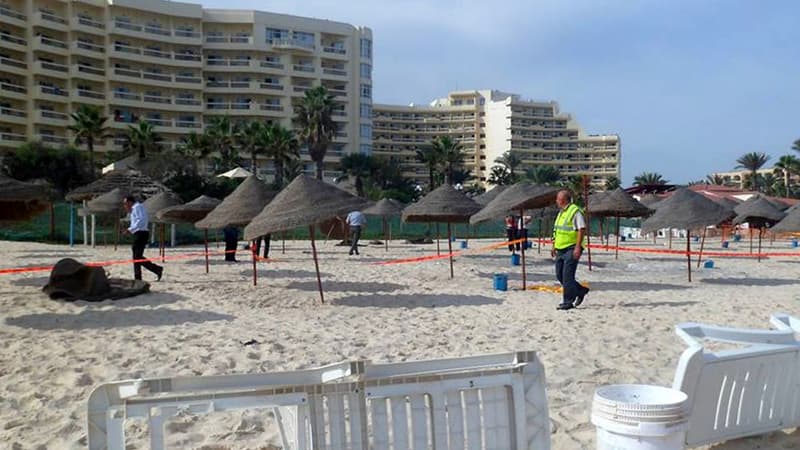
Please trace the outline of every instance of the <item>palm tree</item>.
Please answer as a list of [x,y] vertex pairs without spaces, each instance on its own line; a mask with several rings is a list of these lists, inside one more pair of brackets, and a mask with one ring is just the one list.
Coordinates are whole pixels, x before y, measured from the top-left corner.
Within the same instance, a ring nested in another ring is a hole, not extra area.
[[443,160],[443,156],[440,152],[438,147],[428,146],[416,150],[416,157],[419,162],[423,163],[428,167],[429,175],[429,191],[432,191],[436,188],[435,181],[437,170]]
[[706,178],[705,182],[708,184],[715,185],[724,185],[725,183],[725,178],[718,174],[713,174],[711,175],[707,175]]
[[611,176],[606,179],[605,186],[604,186],[606,191],[611,191],[621,187],[621,182],[619,178],[615,176]]
[[447,180],[447,184],[454,184],[453,179],[453,174],[456,168],[462,165],[465,157],[462,146],[458,141],[454,140],[449,136],[437,136],[432,140],[431,145],[441,156],[441,160]]
[[176,150],[179,154],[191,161],[192,166],[196,172],[197,160],[204,161],[212,151],[212,149],[207,134],[198,134],[192,131],[187,137],[182,144],[177,147]]
[[136,126],[129,125],[127,130],[125,147],[128,152],[137,154],[139,159],[146,159],[147,153],[160,152],[162,137],[154,131],[154,127],[151,123],[141,119]]
[[584,177],[581,175],[573,175],[564,180],[561,183],[563,187],[571,191],[576,202],[581,205],[583,204],[584,182]]
[[490,175],[487,180],[487,184],[500,185],[508,185],[512,183],[510,172],[506,166],[500,165],[495,165],[491,167]]
[[253,120],[245,123],[238,127],[234,131],[234,138],[240,150],[250,155],[251,161],[251,172],[256,175],[258,174],[258,165],[257,156],[264,152],[265,148],[259,145],[261,138],[261,133],[265,125],[257,121]]
[[376,167],[376,165],[371,156],[359,153],[352,153],[341,158],[340,165],[342,172],[347,175],[355,177],[355,186],[358,197],[364,197],[364,185],[363,180],[368,177]]
[[517,181],[517,175],[515,171],[523,162],[521,157],[519,153],[509,150],[504,153],[499,157],[495,159],[494,163],[499,163],[507,169],[512,183]]
[[556,167],[547,165],[539,165],[541,166],[536,166],[526,171],[526,178],[535,184],[548,185],[553,185],[559,182],[562,178],[560,172]]
[[294,108],[296,115],[294,120],[300,137],[306,144],[311,158],[316,164],[316,178],[322,181],[324,160],[328,147],[336,130],[336,125],[331,118],[335,104],[333,97],[324,86],[317,86],[306,91],[303,100]]
[[635,177],[633,183],[635,186],[646,185],[664,185],[668,183],[668,180],[663,179],[662,175],[654,172],[644,172],[639,175]]
[[785,193],[788,196],[790,192],[789,186],[790,182],[790,174],[800,173],[800,160],[793,155],[782,155],[774,165],[776,172],[781,172],[784,182]]
[[107,135],[104,133],[107,117],[103,117],[99,107],[87,105],[81,105],[71,116],[73,124],[68,126],[68,129],[73,132],[75,145],[77,146],[84,142],[86,143],[89,159],[90,173],[93,180],[95,178],[94,151],[94,146],[95,140],[103,140]]
[[[265,155],[273,161],[275,172],[275,179],[274,184],[279,189],[283,188],[285,176],[285,168],[293,161],[298,161],[300,156],[299,151],[300,145],[294,135],[293,131],[277,123],[266,126],[263,128],[259,136],[259,145],[263,146]],[[299,169],[302,173],[302,164]]]
[[753,190],[758,192],[758,181],[757,172],[766,164],[770,157],[763,153],[757,152],[751,152],[743,155],[736,160],[737,164],[736,168],[742,168],[750,171],[750,174],[753,185]]
[[[299,159],[290,159],[286,161],[283,167],[282,175],[283,183],[288,184],[304,172],[304,163]],[[276,176],[277,174],[277,167],[276,169]]]
[[212,150],[219,152],[220,156],[217,160],[218,165],[217,170],[225,171],[236,167],[239,162],[239,157],[238,152],[234,144],[235,136],[234,128],[228,116],[219,116],[213,118],[206,131],[206,135]]
[[800,152],[800,139],[798,139],[794,141],[792,146],[792,150],[794,150],[798,152]]

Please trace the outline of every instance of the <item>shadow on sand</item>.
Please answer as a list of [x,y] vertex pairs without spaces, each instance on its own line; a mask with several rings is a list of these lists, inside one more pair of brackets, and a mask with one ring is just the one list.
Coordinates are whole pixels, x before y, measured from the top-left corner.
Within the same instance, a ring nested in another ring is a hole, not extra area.
[[45,276],[41,277],[32,277],[18,278],[10,281],[10,284],[14,286],[42,288],[47,284],[49,280],[49,276]]
[[37,253],[35,254],[25,254],[13,257],[18,260],[25,259],[31,259],[48,258],[53,260],[56,262],[64,258],[70,258],[78,260],[82,258],[89,258],[93,256],[87,254],[81,253]]
[[653,291],[676,290],[683,290],[692,288],[688,285],[683,285],[660,283],[621,281],[594,281],[589,283],[592,290],[615,291]]
[[759,278],[710,278],[699,280],[703,283],[719,285],[757,286],[778,286],[785,285],[800,284],[800,280],[796,279]]
[[351,296],[333,300],[332,303],[336,305],[352,306],[356,307],[407,308],[429,308],[453,306],[465,306],[498,305],[502,303],[501,299],[475,295],[470,296],[450,295],[431,295],[409,294],[403,294],[399,295],[369,295]]
[[42,330],[55,330],[59,329],[68,330],[98,329],[114,327],[149,326],[171,326],[190,323],[200,323],[224,320],[235,320],[234,316],[212,312],[207,312],[188,310],[175,310],[163,308],[149,309],[104,310],[103,311],[85,310],[78,314],[65,314],[49,313],[33,314],[7,318],[5,322],[7,325]]
[[[274,269],[276,270],[262,269],[257,269],[257,275],[259,279],[263,278],[267,279],[284,278],[316,278],[316,272],[311,270]],[[252,264],[249,270],[244,270],[240,272],[240,276],[252,277]],[[323,278],[332,277],[332,274],[321,272],[320,275]]]
[[648,308],[661,307],[677,307],[688,306],[693,305],[699,303],[698,301],[676,301],[672,302],[666,301],[656,301],[652,302],[632,302],[620,303],[614,306],[621,307],[644,307]]
[[[322,286],[324,291],[332,291],[367,292],[371,293],[378,292],[391,292],[407,288],[407,286],[393,283],[365,282],[333,281],[328,281],[322,280]],[[294,281],[289,283],[286,287],[290,289],[309,291],[315,291],[319,289],[316,281],[302,282]]]

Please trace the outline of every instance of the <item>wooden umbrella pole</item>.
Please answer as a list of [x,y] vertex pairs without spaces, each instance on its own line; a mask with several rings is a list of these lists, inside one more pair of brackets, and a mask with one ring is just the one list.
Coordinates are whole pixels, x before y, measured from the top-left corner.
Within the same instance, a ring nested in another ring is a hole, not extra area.
[[451,279],[454,278],[453,265],[452,239],[451,238],[451,226],[450,222],[447,223],[448,241],[449,260],[450,262],[450,271]]
[[437,252],[437,256],[440,256],[440,242],[439,244],[440,234],[439,224],[437,221],[436,226],[436,234]]
[[751,256],[753,253],[753,231],[752,227],[748,227],[750,239],[750,248],[749,252]]
[[[523,287],[523,291],[527,290],[526,289],[526,261],[525,257],[526,243],[528,241],[523,241],[521,247],[521,257],[522,271]],[[523,217],[524,213],[524,210],[520,210],[520,217]]]
[[286,231],[283,231],[282,234],[282,254],[285,254],[286,249],[285,245],[286,235]]
[[[672,235],[671,228],[668,229],[669,239],[669,249],[672,249]],[[687,239],[689,238],[688,233],[688,229],[687,232]]]
[[605,217],[601,217],[599,222],[600,232],[600,243],[602,246],[605,240],[605,250],[609,252],[609,244],[608,237],[605,233]]
[[161,236],[161,262],[163,263],[165,262],[166,244],[166,228],[164,223],[160,224]]
[[117,219],[115,225],[115,236],[114,247],[114,251],[116,251],[118,246],[121,225],[120,227],[120,218],[118,213],[117,215]]
[[309,227],[311,239],[312,251],[315,266],[318,285],[320,295],[321,303],[325,303],[324,298],[321,281],[316,249],[314,235],[314,226],[310,225]]
[[253,240],[250,245],[252,257],[253,279],[253,285],[256,286],[257,284],[257,260],[258,256],[255,243],[255,240]]
[[701,240],[701,244],[700,249],[697,260],[697,268],[701,267],[700,266],[701,261],[704,248],[704,244],[706,236],[707,229],[705,228],[704,228]]
[[543,220],[540,216],[539,220],[538,233],[538,253],[541,254],[541,250],[543,241],[542,237],[543,229]]
[[204,243],[205,253],[204,251],[205,259],[206,273],[209,273],[209,263],[208,236],[208,229],[204,230]]
[[392,236],[392,226],[391,222],[389,222],[388,229],[389,240],[391,240]]
[[389,252],[388,251],[388,244],[389,238],[387,220],[385,216],[382,219],[385,238],[385,251]]
[[616,218],[616,234],[615,255],[615,260],[618,259],[619,245],[620,222],[620,220],[619,215],[617,215]]
[[686,231],[686,253],[687,259],[688,277],[688,281],[691,282],[692,281],[691,276],[691,264],[690,243],[690,233],[688,229]]
[[762,237],[763,231],[763,227],[761,228],[759,228],[759,232],[758,249],[758,253],[757,262],[760,262],[761,258]]

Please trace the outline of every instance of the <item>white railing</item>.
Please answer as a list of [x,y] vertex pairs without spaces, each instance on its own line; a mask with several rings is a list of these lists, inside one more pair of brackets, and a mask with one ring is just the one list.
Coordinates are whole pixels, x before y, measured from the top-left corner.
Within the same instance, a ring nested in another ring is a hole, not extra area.
[[1,82],[0,85],[0,90],[1,90],[23,94],[27,92],[26,88],[23,86],[9,83]]
[[46,45],[63,49],[65,49],[68,47],[66,42],[43,36],[38,36],[37,39],[40,44]]
[[291,38],[285,38],[281,39],[272,39],[270,42],[271,45],[276,48],[296,48],[313,51],[315,47],[314,43],[309,42],[302,40]]
[[105,76],[105,70],[86,65],[82,64],[77,64],[76,67],[78,72],[85,73],[98,76]]
[[5,107],[0,107],[0,115],[4,115],[23,118],[27,116],[27,113],[23,110]]
[[172,125],[172,120],[167,119],[151,118],[143,118],[144,121],[149,123],[154,126],[171,127]]
[[179,98],[175,98],[174,103],[177,105],[198,106],[202,104],[200,100],[199,99],[189,98],[183,98],[177,97]]
[[161,104],[172,104],[172,99],[171,97],[155,95],[149,95],[145,94],[143,97],[143,101],[145,102]]
[[0,15],[5,16],[24,21],[28,19],[26,16],[20,12],[10,8],[4,5],[0,5]]
[[176,75],[175,78],[175,82],[181,83],[200,84],[202,83],[202,78],[189,76]]
[[105,98],[105,96],[100,92],[82,89],[77,89],[77,95],[81,97],[91,98],[95,99],[99,99],[101,100]]
[[104,23],[94,20],[90,18],[86,17],[77,16],[75,19],[78,25],[82,25],[103,30],[106,28]]
[[200,39],[203,35],[199,32],[198,32],[191,30],[175,29],[173,32],[175,37],[180,37],[196,39]]
[[172,59],[172,53],[167,51],[163,51],[158,49],[154,49],[142,48],[142,56],[147,56],[165,59]]
[[46,110],[39,110],[39,115],[43,118],[53,119],[58,120],[64,121],[68,120],[69,116],[67,114],[54,111]]
[[223,35],[210,35],[206,34],[205,37],[205,43],[236,43],[253,44],[252,36]]
[[155,72],[151,72],[143,71],[142,74],[142,78],[145,79],[157,81],[167,81],[167,82],[172,80],[172,76],[168,74],[159,73]]
[[104,46],[98,45],[90,42],[82,41],[74,41],[73,44],[75,48],[101,53],[105,52]]
[[16,37],[6,32],[0,32],[0,41],[4,41],[23,46],[26,46],[27,44],[26,40],[21,38]]
[[277,90],[283,90],[283,85],[275,83],[260,83],[260,88],[264,89]]
[[23,69],[27,69],[27,65],[25,62],[18,60],[2,56],[0,56],[0,65],[6,65],[12,67]]
[[27,140],[27,139],[26,135],[22,134],[12,133],[0,133],[0,140],[6,141],[19,142],[23,142]]
[[273,111],[283,111],[283,106],[282,106],[278,104],[260,104],[259,107],[260,110]]
[[331,46],[326,46],[324,47],[323,48],[323,52],[327,53],[331,53],[335,54],[344,55],[346,54],[346,50],[342,48]]
[[43,20],[65,25],[68,23],[66,19],[62,17],[56,15],[52,13],[39,11],[36,15]]
[[130,92],[115,91],[114,94],[114,98],[126,100],[140,101],[141,100],[141,96],[139,94]]
[[43,135],[39,135],[39,139],[43,142],[50,143],[62,144],[66,144],[68,143],[68,139],[64,137],[60,136],[44,134]]
[[297,71],[313,73],[315,70],[313,66],[296,64],[292,66],[295,71]]
[[284,65],[280,63],[271,61],[261,61],[260,64],[261,67],[279,69],[284,69]]
[[200,128],[202,127],[200,122],[192,121],[187,121],[175,120],[175,127],[182,128],[191,128],[195,129]]
[[38,62],[42,69],[55,71],[62,72],[68,72],[68,67],[62,64],[43,61],[39,60]]
[[338,76],[347,76],[347,72],[345,70],[334,68],[323,68],[323,73],[326,74]]

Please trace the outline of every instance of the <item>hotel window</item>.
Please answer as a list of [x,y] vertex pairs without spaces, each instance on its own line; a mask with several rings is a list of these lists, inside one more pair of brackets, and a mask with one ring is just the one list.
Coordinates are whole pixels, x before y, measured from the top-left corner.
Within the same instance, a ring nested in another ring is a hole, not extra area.
[[360,152],[361,154],[370,155],[372,152],[372,146],[369,144],[361,144],[360,147]]
[[294,31],[292,35],[293,40],[299,43],[304,46],[308,47],[313,48],[315,43],[315,37],[313,33]]
[[271,43],[274,41],[287,39],[289,35],[289,31],[284,29],[266,28],[266,42]]
[[370,58],[371,60],[372,54],[372,41],[368,39],[362,38],[360,41],[360,51],[361,57],[366,58]]
[[369,64],[361,63],[360,67],[361,71],[361,77],[367,79],[371,79],[371,65]]
[[372,105],[368,104],[363,104],[363,102],[360,106],[360,117],[365,118],[371,118],[372,114]]
[[371,139],[372,135],[372,129],[371,125],[367,124],[361,124],[360,129],[360,135],[362,138],[366,138]]
[[364,98],[371,99],[371,85],[362,84],[361,87],[361,97]]

